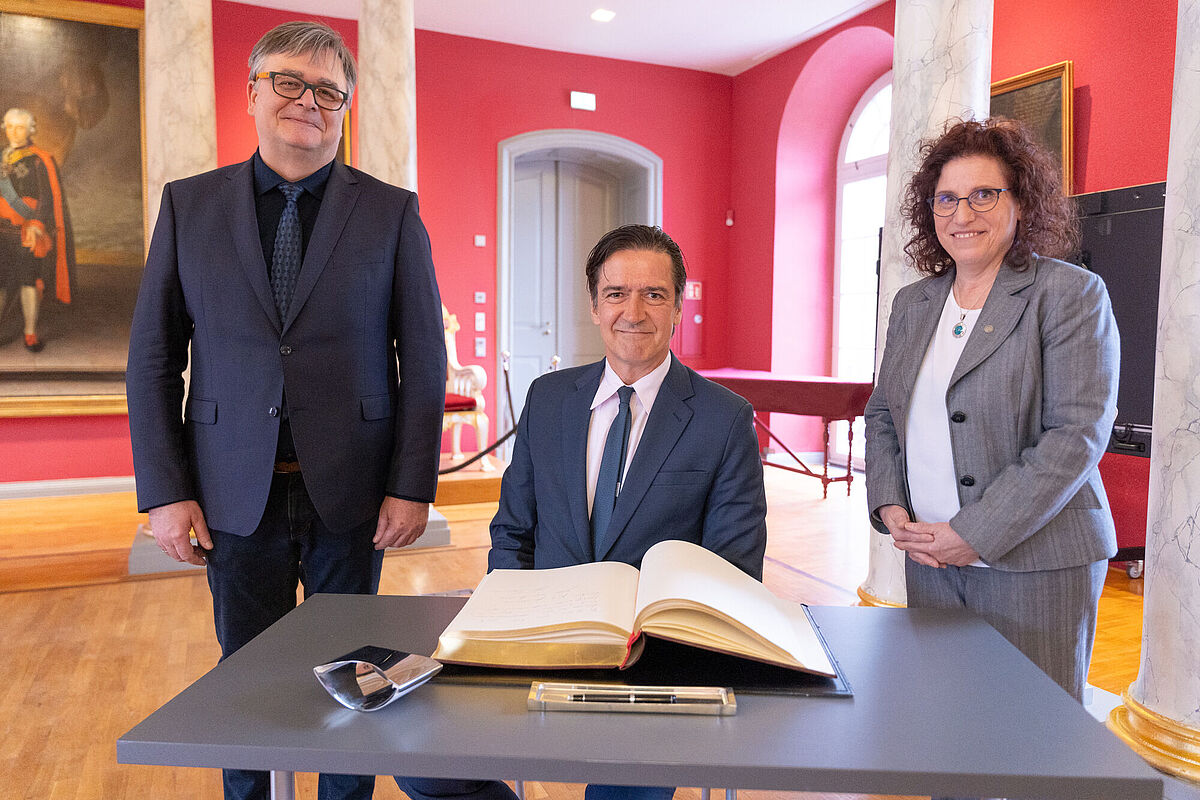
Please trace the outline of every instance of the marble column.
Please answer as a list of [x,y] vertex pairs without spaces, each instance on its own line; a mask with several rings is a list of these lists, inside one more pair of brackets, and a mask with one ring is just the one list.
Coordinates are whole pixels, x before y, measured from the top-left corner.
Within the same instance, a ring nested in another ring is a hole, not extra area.
[[[880,275],[877,361],[882,358],[892,301],[898,290],[919,277],[905,262],[903,246],[910,233],[900,222],[900,206],[907,176],[917,169],[919,141],[939,133],[949,117],[986,118],[990,108],[992,0],[897,0],[896,9],[892,104],[885,216]],[[890,537],[870,530],[869,572],[857,593],[867,605],[904,605],[906,601],[902,553],[894,548]]]
[[147,215],[151,229],[157,218],[163,187],[168,181],[214,169],[217,165],[211,0],[145,0],[145,135],[147,182]]
[[355,102],[358,106],[359,162],[362,169],[383,181],[415,191],[417,187],[414,0],[363,0],[360,13],[359,38],[359,85]]
[[1200,165],[1195,158],[1200,149],[1200,0],[1180,0],[1179,5],[1158,318],[1142,644],[1139,675],[1109,719],[1109,726],[1154,766],[1189,780],[1200,783],[1200,527],[1196,526],[1200,515]]

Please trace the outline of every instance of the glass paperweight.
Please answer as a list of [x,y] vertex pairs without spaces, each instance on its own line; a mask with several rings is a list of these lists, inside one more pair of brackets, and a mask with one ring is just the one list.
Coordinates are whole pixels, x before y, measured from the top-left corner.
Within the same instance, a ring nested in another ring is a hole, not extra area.
[[429,657],[375,646],[366,646],[346,654],[331,662],[314,667],[314,674],[331,696],[345,707],[358,711],[374,711],[382,708],[426,682],[441,670],[442,665]]

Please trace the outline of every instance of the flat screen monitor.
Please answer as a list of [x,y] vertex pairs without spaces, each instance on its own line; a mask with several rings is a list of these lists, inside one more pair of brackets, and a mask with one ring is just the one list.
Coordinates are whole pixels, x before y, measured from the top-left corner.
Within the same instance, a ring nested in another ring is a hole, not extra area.
[[1121,339],[1121,367],[1116,428],[1131,426],[1145,428],[1147,435],[1152,424],[1157,314],[1163,231],[1165,182],[1078,195],[1082,230],[1080,263],[1104,279],[1110,296]]

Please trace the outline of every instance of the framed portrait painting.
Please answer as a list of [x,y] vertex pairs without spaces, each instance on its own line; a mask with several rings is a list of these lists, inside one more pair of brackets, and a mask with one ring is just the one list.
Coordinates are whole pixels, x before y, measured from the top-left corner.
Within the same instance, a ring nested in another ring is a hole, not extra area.
[[1062,185],[1065,194],[1073,194],[1073,73],[1071,61],[1065,61],[991,84],[991,115],[1018,120],[1028,125],[1037,139],[1057,156],[1062,169]]
[[0,109],[5,121],[3,162],[0,166],[0,371],[0,417],[125,412],[123,379],[132,313],[143,266],[146,237],[143,90],[143,10],[68,0],[0,0]]

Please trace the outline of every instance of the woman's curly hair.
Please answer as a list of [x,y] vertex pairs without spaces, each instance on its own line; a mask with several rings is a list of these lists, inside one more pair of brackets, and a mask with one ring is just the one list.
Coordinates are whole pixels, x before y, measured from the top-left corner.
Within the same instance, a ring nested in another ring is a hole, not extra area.
[[1008,178],[1008,188],[1020,209],[1020,222],[1006,259],[1016,270],[1028,268],[1032,253],[1059,258],[1069,257],[1078,251],[1079,231],[1074,202],[1062,193],[1060,168],[1052,154],[1037,142],[1024,124],[1000,117],[993,117],[983,121],[950,119],[941,136],[923,141],[920,146],[921,164],[906,188],[900,214],[911,226],[913,233],[903,249],[916,270],[927,275],[942,275],[955,264],[937,238],[933,213],[927,201],[934,193],[944,165],[955,158],[974,155],[992,156],[1001,163]]

